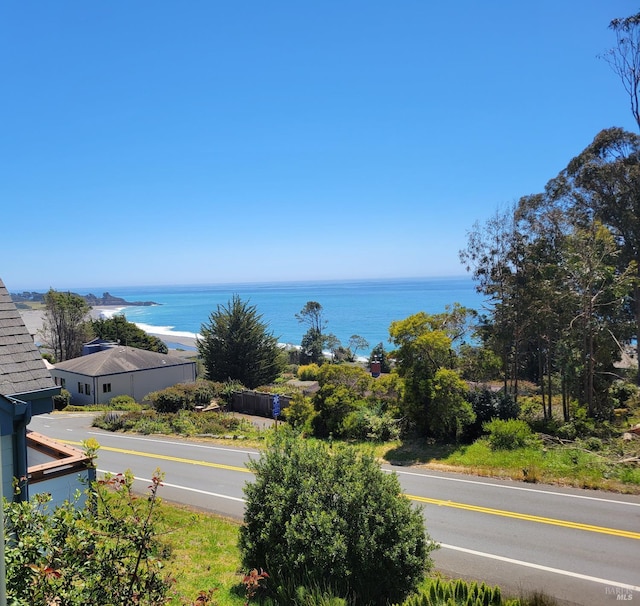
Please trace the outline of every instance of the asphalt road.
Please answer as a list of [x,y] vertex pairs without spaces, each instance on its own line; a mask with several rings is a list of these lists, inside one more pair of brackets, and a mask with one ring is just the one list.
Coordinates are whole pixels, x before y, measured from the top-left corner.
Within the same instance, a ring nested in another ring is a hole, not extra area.
[[[459,474],[438,473],[423,468],[383,466],[389,473],[397,473],[404,492],[423,511],[428,532],[441,546],[434,556],[437,569],[449,575],[499,584],[508,593],[518,596],[540,590],[566,604],[595,605],[640,599],[640,497],[481,478]],[[98,462],[99,471],[120,472],[130,468],[144,490],[156,467],[166,474],[161,496],[166,500],[188,504],[223,515],[241,519],[244,511],[243,486],[254,477],[244,466],[248,458],[259,454],[236,441],[228,447],[202,442],[108,433],[91,427],[91,416],[58,414],[35,417],[29,428],[51,437],[75,443],[94,436],[101,445]]]

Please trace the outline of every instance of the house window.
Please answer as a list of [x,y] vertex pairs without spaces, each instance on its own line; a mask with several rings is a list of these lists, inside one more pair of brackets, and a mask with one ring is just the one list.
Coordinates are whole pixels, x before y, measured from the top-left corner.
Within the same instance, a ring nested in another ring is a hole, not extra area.
[[54,381],[56,386],[60,385],[59,384],[59,379],[58,377],[54,377]]
[[78,392],[79,394],[83,394],[84,392],[84,385],[80,382],[78,382]]
[[85,393],[86,395],[90,395],[91,393],[90,384],[85,384]]
[[65,378],[61,378],[60,381],[60,386],[63,388],[65,388],[66,384],[66,382]]
[[102,385],[103,391],[103,393],[110,393],[111,391],[111,385],[110,383],[106,383]]

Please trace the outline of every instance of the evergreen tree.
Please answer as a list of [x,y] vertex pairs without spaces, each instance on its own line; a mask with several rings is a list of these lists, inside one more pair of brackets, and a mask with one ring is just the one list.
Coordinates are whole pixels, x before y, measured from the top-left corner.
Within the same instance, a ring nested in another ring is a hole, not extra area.
[[125,316],[119,314],[109,318],[102,318],[91,321],[91,328],[95,336],[105,340],[116,341],[122,345],[161,353],[168,353],[168,349],[164,342],[157,337],[148,334],[133,323],[127,321]]
[[[426,534],[422,515],[401,492],[397,475],[384,473],[371,454],[362,454],[350,447],[337,445],[332,448],[321,442],[292,437],[288,431],[281,431],[258,460],[250,460],[249,465],[256,479],[245,487],[246,498],[245,523],[240,530],[240,547],[244,569],[263,568],[269,573],[269,585],[284,592],[303,586],[319,587],[337,596],[349,597],[352,604],[400,604],[406,596],[417,588],[432,564],[430,553],[436,546]],[[278,595],[278,603],[293,603],[294,596]]]
[[280,373],[283,367],[283,357],[276,338],[270,333],[256,307],[242,301],[238,295],[234,295],[227,305],[218,305],[216,311],[211,313],[208,324],[201,325],[201,337],[198,341],[198,350],[207,373],[207,378],[213,381],[237,381],[246,387],[252,388],[272,382]]

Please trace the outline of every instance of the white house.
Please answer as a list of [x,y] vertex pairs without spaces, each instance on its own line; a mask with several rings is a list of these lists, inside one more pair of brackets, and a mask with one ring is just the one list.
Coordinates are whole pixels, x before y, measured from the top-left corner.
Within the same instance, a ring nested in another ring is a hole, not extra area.
[[75,405],[105,404],[112,398],[119,395],[128,395],[140,402],[147,394],[180,383],[188,383],[196,381],[196,362],[178,357],[125,346],[116,346],[56,364],[50,371],[56,385],[67,390],[71,395],[71,403]]

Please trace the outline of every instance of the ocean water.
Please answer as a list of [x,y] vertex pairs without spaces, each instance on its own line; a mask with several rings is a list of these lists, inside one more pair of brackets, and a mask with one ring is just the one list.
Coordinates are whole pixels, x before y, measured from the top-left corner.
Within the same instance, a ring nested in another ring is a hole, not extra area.
[[392,321],[401,320],[417,312],[438,313],[445,311],[445,306],[455,303],[480,310],[484,300],[475,290],[473,281],[468,277],[443,278],[321,281],[150,287],[114,287],[74,291],[83,294],[93,293],[99,296],[104,292],[132,301],[154,301],[159,305],[127,307],[121,309],[128,321],[135,323],[148,332],[161,335],[171,344],[171,337],[185,336],[194,337],[201,331],[201,325],[210,323],[210,316],[220,304],[226,306],[234,294],[255,307],[270,331],[283,343],[299,345],[307,327],[297,321],[295,315],[310,301],[316,301],[322,305],[324,318],[327,322],[326,333],[332,333],[346,346],[351,336],[356,334],[367,339],[371,348],[381,342],[388,348],[388,330]]

